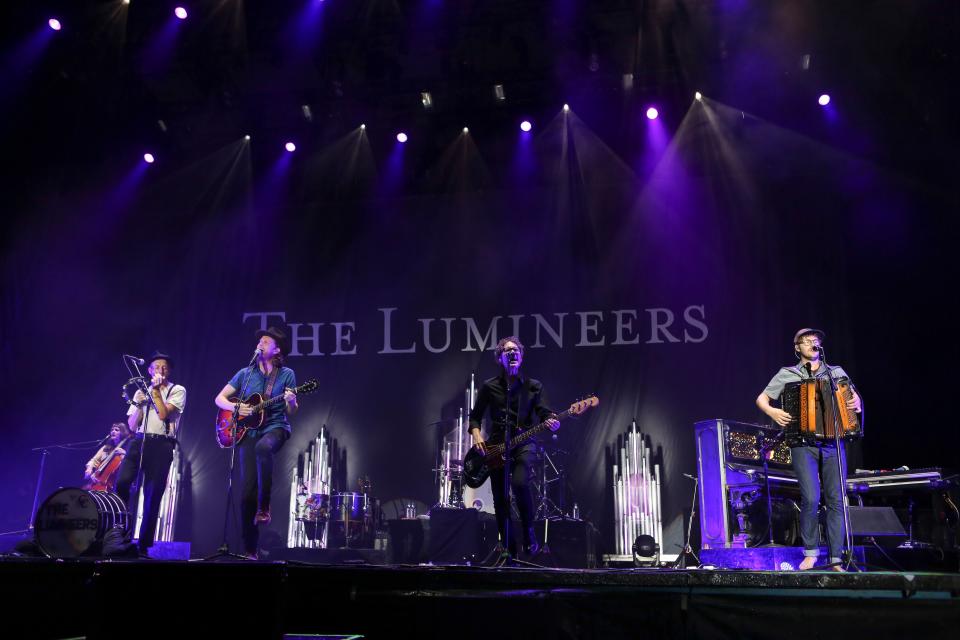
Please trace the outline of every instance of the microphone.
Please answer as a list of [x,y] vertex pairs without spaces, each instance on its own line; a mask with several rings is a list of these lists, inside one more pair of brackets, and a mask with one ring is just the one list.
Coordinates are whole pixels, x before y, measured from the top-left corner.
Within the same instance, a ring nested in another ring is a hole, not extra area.
[[821,346],[817,345],[812,345],[812,350],[816,352],[820,352],[822,351]]
[[100,446],[106,445],[112,438],[112,437],[109,433],[107,436],[103,438],[100,442]]
[[808,361],[804,366],[806,370],[809,377],[812,377],[812,364]]
[[142,358],[141,358],[127,354],[124,354],[123,357],[128,359],[134,362],[138,365],[143,365],[147,362]]
[[258,357],[262,354],[262,350],[258,347],[255,351],[253,356],[248,366],[252,367],[255,363]]

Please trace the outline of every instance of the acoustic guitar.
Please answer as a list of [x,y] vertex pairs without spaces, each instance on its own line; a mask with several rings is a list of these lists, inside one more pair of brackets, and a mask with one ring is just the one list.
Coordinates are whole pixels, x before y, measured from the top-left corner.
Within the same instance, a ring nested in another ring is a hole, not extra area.
[[[230,448],[241,442],[249,429],[255,429],[263,424],[265,417],[265,409],[283,400],[283,394],[264,400],[260,393],[253,393],[245,401],[235,396],[228,399],[235,405],[242,403],[252,405],[252,412],[249,416],[241,417],[231,409],[219,409],[216,420],[216,434],[218,443],[221,448]],[[319,384],[314,378],[291,390],[298,396],[311,393],[319,387]]]

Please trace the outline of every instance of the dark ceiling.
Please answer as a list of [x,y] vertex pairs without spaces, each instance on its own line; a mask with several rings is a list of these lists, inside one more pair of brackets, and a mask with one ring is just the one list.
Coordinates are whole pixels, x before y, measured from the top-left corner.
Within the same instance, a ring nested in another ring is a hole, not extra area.
[[[657,103],[668,126],[676,127],[697,89],[715,100],[832,144],[942,190],[951,186],[958,166],[954,151],[958,137],[956,74],[960,3],[953,1],[770,2],[678,0],[519,1],[503,0],[192,0],[185,22],[173,18],[174,2],[155,0],[38,1],[5,6],[4,41],[3,133],[19,160],[6,177],[47,189],[53,179],[61,190],[85,174],[76,168],[150,148],[184,163],[249,134],[270,144],[290,138],[324,144],[366,122],[373,147],[386,155],[387,142],[402,128],[420,141],[418,153],[435,157],[467,123],[479,147],[513,135],[522,116],[546,123],[566,101],[617,152],[628,156],[637,146],[637,123],[646,104]],[[841,124],[826,122],[814,101],[821,91],[830,92]],[[30,47],[52,14],[66,25],[41,47]],[[432,93],[433,109],[422,107],[421,91]],[[506,100],[495,100],[493,85],[503,84]]]

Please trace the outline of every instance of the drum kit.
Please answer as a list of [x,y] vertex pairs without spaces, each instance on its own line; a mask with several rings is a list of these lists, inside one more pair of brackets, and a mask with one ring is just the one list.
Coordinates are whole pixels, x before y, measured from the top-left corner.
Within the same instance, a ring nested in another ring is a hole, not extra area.
[[311,493],[304,491],[298,493],[297,497],[295,518],[305,526],[311,539],[322,539],[326,541],[326,548],[372,548],[376,532],[381,523],[380,500],[369,495],[371,485],[366,478],[361,478],[359,484],[360,492],[329,492]]
[[[568,476],[560,462],[568,452],[550,444],[542,444],[538,442],[536,448],[535,468],[534,478],[530,485],[536,512],[535,519],[563,518],[568,516],[565,511]],[[438,466],[432,470],[436,475],[439,488],[439,498],[434,508],[473,508],[483,512],[494,514],[493,498],[490,481],[486,481],[478,488],[469,487],[463,477],[463,461],[451,455],[457,446],[445,438],[440,454]],[[461,451],[469,450],[469,444],[461,447]]]

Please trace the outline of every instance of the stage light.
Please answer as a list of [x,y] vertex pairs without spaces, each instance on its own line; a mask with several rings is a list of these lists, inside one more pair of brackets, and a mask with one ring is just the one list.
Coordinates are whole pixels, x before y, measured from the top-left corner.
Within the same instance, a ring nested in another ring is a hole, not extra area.
[[305,120],[312,123],[313,117],[312,110],[308,104],[301,105],[301,110]]
[[408,138],[407,134],[403,132],[399,132],[396,137],[397,141],[401,143],[403,143],[407,142]]
[[122,0],[122,4],[124,5],[128,5],[130,4],[130,0]]
[[569,112],[570,108],[568,104],[565,103],[563,106],[563,111],[565,112]]
[[468,127],[463,127],[462,131],[464,135],[465,134],[469,133],[469,131]]
[[703,97],[701,93],[698,91],[696,92],[695,93],[695,100],[700,101],[702,101]]
[[652,106],[646,110],[646,117],[650,120],[654,120],[658,118],[659,114],[658,110]]
[[188,16],[187,10],[183,6],[179,6],[174,9],[175,16],[181,20],[185,20]]
[[819,96],[818,103],[822,106],[826,106],[830,103],[831,99],[829,95],[827,94],[822,94]]
[[635,539],[632,549],[634,566],[638,567],[642,567],[646,566],[651,567],[656,566],[659,562],[660,550],[659,545],[653,537],[649,535],[638,535]]
[[532,130],[532,123],[527,120],[523,120],[525,121],[521,122],[520,127],[523,132],[528,132]]
[[433,101],[431,93],[427,91],[423,91],[425,92],[421,92],[421,101],[424,109],[428,110],[433,107]]
[[151,164],[155,162],[155,158],[152,153],[147,152],[149,153],[144,153],[143,158],[146,163]]
[[245,142],[249,142],[251,140],[251,136],[248,134],[246,135],[244,135],[243,139]]
[[157,124],[160,130],[165,133],[167,132],[168,128],[166,124],[163,119],[158,119]]
[[62,24],[58,19],[54,18],[50,18],[48,21],[48,25],[52,30],[56,31],[60,31],[62,28]]
[[496,101],[501,103],[505,101],[505,95],[504,88],[502,84],[496,84],[493,88],[494,94]]
[[363,131],[366,129],[366,125],[362,123],[360,126],[360,130]]
[[294,142],[290,141],[292,142],[288,142],[284,145],[286,150],[287,151],[292,153],[296,150],[296,146]]

